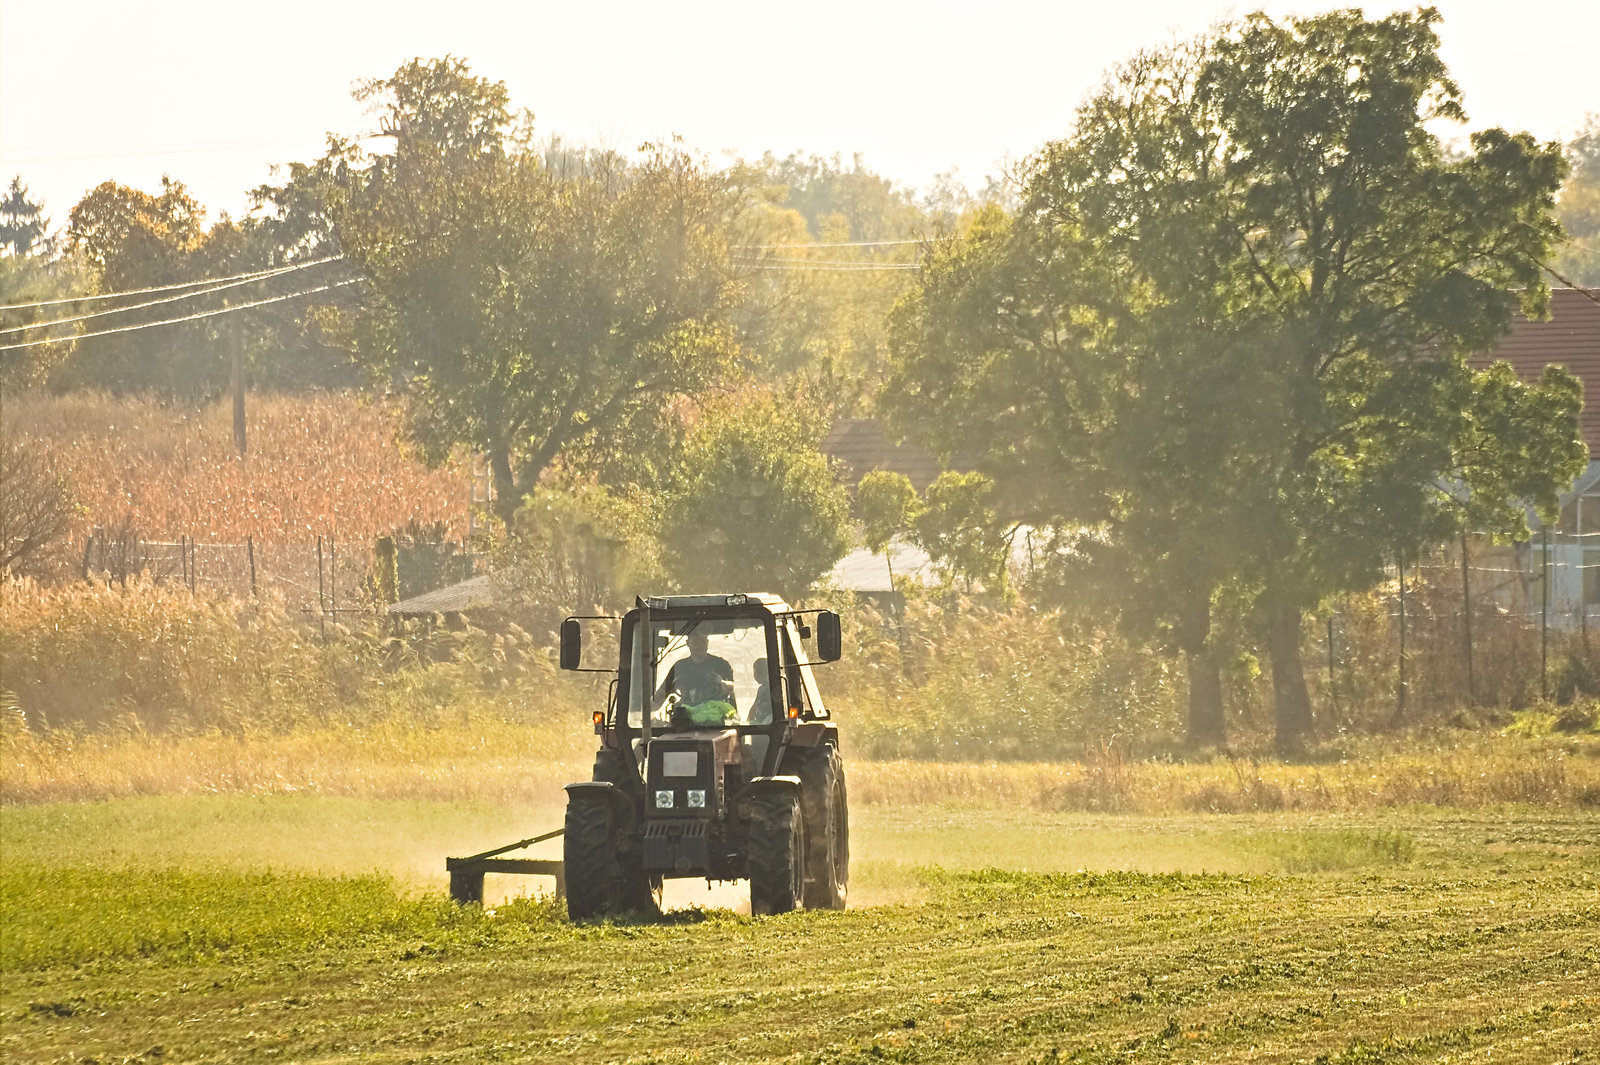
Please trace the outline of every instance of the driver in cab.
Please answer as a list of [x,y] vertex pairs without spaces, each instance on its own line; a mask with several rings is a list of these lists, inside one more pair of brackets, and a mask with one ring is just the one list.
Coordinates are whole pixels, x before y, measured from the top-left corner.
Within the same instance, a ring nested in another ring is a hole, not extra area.
[[[690,719],[697,724],[720,723],[732,713],[734,705],[733,669],[725,659],[709,653],[709,636],[696,630],[687,636],[688,658],[679,660],[671,667],[662,686],[662,692],[678,692],[679,706],[674,713],[675,718],[688,709]],[[690,709],[716,703],[725,704],[726,710],[716,707],[715,721],[703,720]]]

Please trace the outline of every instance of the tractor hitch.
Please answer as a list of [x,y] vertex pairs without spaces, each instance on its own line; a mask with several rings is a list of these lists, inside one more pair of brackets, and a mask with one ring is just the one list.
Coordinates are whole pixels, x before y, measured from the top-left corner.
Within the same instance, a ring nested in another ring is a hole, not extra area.
[[450,875],[450,895],[458,904],[481,903],[483,898],[484,875],[489,872],[549,876],[555,879],[555,894],[557,899],[565,898],[564,862],[559,859],[520,859],[499,857],[508,852],[524,848],[563,835],[564,829],[555,830],[466,857],[446,857],[446,868]]

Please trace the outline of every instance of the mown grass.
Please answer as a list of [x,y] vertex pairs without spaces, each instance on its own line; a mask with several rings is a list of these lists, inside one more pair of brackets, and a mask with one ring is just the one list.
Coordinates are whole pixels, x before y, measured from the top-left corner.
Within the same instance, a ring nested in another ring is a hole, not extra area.
[[[475,814],[446,807],[298,797],[196,797],[0,809],[7,849],[3,920],[6,959],[0,985],[0,1058],[9,1061],[761,1061],[832,1062],[1573,1061],[1600,1049],[1600,816],[1563,811],[1400,811],[1320,821],[1289,814],[1161,818],[987,810],[964,817],[946,808],[866,808],[857,849],[868,882],[893,866],[916,891],[890,905],[753,920],[724,911],[691,911],[654,924],[570,924],[547,903],[464,911],[382,876],[342,873],[324,849],[324,874],[260,868],[264,855],[227,838],[241,832],[286,841],[393,822],[395,835]],[[130,836],[95,863],[95,837]]]
[[6,919],[0,930],[0,956],[7,971],[78,965],[105,959],[156,957],[179,964],[236,952],[307,951],[373,938],[422,935],[449,929],[468,915],[443,898],[403,899],[391,879],[377,875],[333,878],[301,874],[174,868],[156,870],[134,867],[87,868],[56,863],[8,860],[0,873],[0,905]]

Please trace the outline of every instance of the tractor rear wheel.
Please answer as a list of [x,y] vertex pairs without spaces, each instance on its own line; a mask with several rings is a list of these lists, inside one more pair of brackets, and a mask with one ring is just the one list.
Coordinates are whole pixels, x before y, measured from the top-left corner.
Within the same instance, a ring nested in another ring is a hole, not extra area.
[[608,802],[587,798],[570,797],[565,818],[563,860],[568,912],[571,920],[579,920],[615,912],[619,909],[621,872],[616,855],[612,811]]
[[748,835],[747,872],[750,883],[752,913],[756,915],[780,914],[793,910],[803,902],[806,851],[804,821],[799,798],[789,795],[761,795],[751,801],[752,817]]
[[808,848],[804,902],[807,908],[844,909],[847,901],[849,869],[849,836],[847,800],[843,763],[837,748],[830,744],[814,751],[801,765],[800,771]]

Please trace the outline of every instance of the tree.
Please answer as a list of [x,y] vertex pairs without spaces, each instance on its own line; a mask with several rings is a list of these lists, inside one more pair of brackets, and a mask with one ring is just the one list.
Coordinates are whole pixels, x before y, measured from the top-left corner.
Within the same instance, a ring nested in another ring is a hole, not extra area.
[[536,626],[553,633],[563,618],[578,610],[623,608],[635,593],[653,585],[658,572],[657,546],[647,519],[647,501],[636,493],[621,495],[594,484],[566,487],[541,486],[528,497],[506,530],[508,535],[493,549],[496,583],[506,587],[525,610],[532,612]]
[[833,477],[826,459],[810,445],[814,437],[791,405],[748,400],[741,405],[717,405],[708,409],[687,440],[676,479],[663,504],[659,529],[664,563],[678,586],[686,592],[708,592],[726,589],[801,595],[830,570],[850,547],[848,495]]
[[904,474],[885,470],[875,470],[866,474],[856,487],[856,509],[865,546],[875,554],[884,554],[892,585],[893,579],[891,556],[888,549],[893,539],[910,531],[921,510],[921,502],[912,483]]
[[537,151],[514,126],[504,84],[474,77],[460,59],[409,62],[388,79],[363,85],[357,96],[376,102],[383,128],[395,136],[394,154],[369,158],[338,143],[324,206],[344,253],[366,276],[368,299],[356,318],[356,358],[407,398],[410,434],[427,460],[441,463],[456,446],[477,449],[487,456],[499,514],[508,520],[554,462],[586,468],[645,445],[673,397],[698,395],[730,374],[742,357],[729,317],[738,297],[724,227],[734,204],[724,182],[674,146],[655,146],[633,161],[608,152]]
[[1553,265],[1557,273],[1574,284],[1600,287],[1600,113],[1590,113],[1583,129],[1568,145],[1566,154],[1571,169],[1561,192],[1557,207],[1557,215],[1572,242],[1562,248]]
[[[1191,661],[1190,737],[1222,737],[1209,614],[1224,594],[1253,598],[1269,638],[1281,747],[1303,744],[1311,725],[1298,640],[1303,613],[1334,593],[1370,586],[1393,553],[1433,541],[1468,514],[1461,496],[1510,524],[1522,500],[1548,509],[1582,463],[1572,382],[1559,372],[1531,386],[1471,370],[1465,359],[1507,331],[1516,290],[1530,311],[1543,304],[1541,267],[1560,232],[1550,212],[1564,166],[1557,148],[1497,129],[1473,135],[1471,152],[1448,158],[1426,124],[1463,117],[1459,94],[1437,54],[1436,11],[1425,9],[1369,22],[1353,10],[1277,23],[1258,14],[1197,43],[1136,57],[1081,109],[1072,137],[1049,146],[1032,162],[1022,210],[1013,226],[994,222],[942,255],[903,320],[899,385],[906,427],[936,431],[940,445],[983,453],[1002,490],[1032,501],[1050,522],[1093,528],[1135,595],[1137,628],[1169,634]],[[1489,423],[1520,439],[1518,447],[1484,447]]]
[[23,569],[36,562],[70,532],[76,508],[66,481],[50,469],[47,460],[26,443],[0,436],[0,571],[11,572]]
[[944,471],[930,484],[911,524],[913,540],[925,550],[947,580],[962,579],[969,594],[975,581],[983,582],[990,591],[1004,594],[1006,587],[1006,569],[1010,540],[997,526],[996,513],[990,501],[994,486],[990,478],[980,473]]
[[21,182],[20,175],[14,177],[4,199],[0,201],[0,256],[24,256],[34,253],[44,242],[50,222],[43,214],[42,206],[29,200],[27,188]]
[[[72,310],[70,303],[60,302],[93,289],[92,271],[81,255],[62,253],[48,232],[49,224],[42,205],[29,200],[27,188],[15,177],[5,199],[0,202],[0,289],[11,309],[0,310],[0,346],[26,343],[52,335],[26,330],[28,326],[57,319]],[[0,351],[0,392],[40,385],[69,352],[71,340]]]
[[[748,343],[771,382],[798,380],[841,410],[858,411],[868,406],[881,378],[887,352],[886,323],[888,311],[907,288],[916,248],[908,243],[928,236],[933,222],[906,191],[867,168],[858,156],[847,169],[840,160],[792,155],[781,160],[769,154],[756,163],[738,164],[732,170],[748,204],[740,216],[740,263],[748,273],[740,319]],[[860,241],[904,241],[908,244],[855,246]]]
[[[226,254],[237,243],[235,227],[225,218],[208,231],[204,224],[205,211],[181,182],[164,176],[159,195],[107,181],[93,189],[71,210],[66,237],[69,249],[92,267],[101,292],[127,291],[179,284],[211,276],[218,266],[249,267],[237,256]],[[197,321],[129,331],[75,341],[70,353],[53,374],[51,384],[62,387],[102,387],[118,392],[151,389],[168,395],[203,396],[221,391],[228,378],[227,347],[213,321]],[[118,329],[158,322],[215,307],[217,302],[184,302],[147,307],[91,322],[94,329]],[[117,305],[104,303],[93,309],[107,312]],[[121,306],[147,301],[122,299]],[[163,292],[146,300],[171,296]]]

